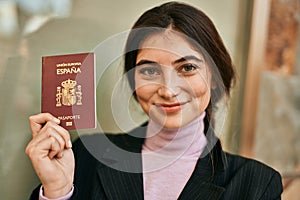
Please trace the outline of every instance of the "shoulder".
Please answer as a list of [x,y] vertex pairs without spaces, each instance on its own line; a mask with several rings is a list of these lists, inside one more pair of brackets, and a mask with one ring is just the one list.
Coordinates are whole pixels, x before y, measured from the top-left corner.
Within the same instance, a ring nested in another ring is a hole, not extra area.
[[[258,198],[265,197],[262,199],[276,199],[282,192],[282,187],[281,176],[279,172],[267,165],[259,161],[237,155],[232,154],[225,152],[224,161],[224,172],[221,177],[222,181],[224,181],[228,188],[229,189],[234,189],[234,191],[241,192],[241,194],[246,192]],[[239,188],[239,190],[236,189]]]
[[97,133],[95,134],[83,135],[79,137],[73,142],[73,146],[72,148],[74,153],[75,159],[75,175],[78,177],[84,174],[91,173],[95,173],[96,168],[106,166],[110,166],[111,164],[126,158],[124,154],[124,149],[134,149],[130,152],[135,151],[134,146],[129,144],[134,144],[130,141],[133,140],[129,134],[123,134]]
[[251,158],[247,158],[242,156],[233,154],[226,152],[225,153],[224,160],[226,168],[231,172],[235,174],[241,172],[243,172],[246,176],[247,174],[252,175],[254,175],[258,177],[269,176],[271,176],[275,174],[279,174],[276,170],[262,162],[259,161]]
[[143,142],[144,141],[143,137],[136,137],[131,135],[131,132],[127,133],[100,133],[88,135],[84,135],[77,138],[73,143],[73,149],[76,151],[80,151],[86,149],[94,151],[95,150],[100,151],[100,152],[104,150],[113,146],[117,146],[118,147],[126,150],[133,151],[135,150],[135,147],[139,147]]
[[75,160],[81,163],[83,158],[85,159],[92,160],[103,161],[103,158],[114,157],[121,151],[132,152],[138,153],[141,152],[142,145],[144,141],[144,137],[143,135],[146,130],[142,127],[133,130],[127,133],[99,133],[84,135],[79,136],[73,143],[73,151],[75,156]]
[[116,146],[122,149],[130,151],[139,151],[141,146],[143,143],[146,130],[146,127],[142,126],[140,126],[126,133],[99,133],[84,135],[78,137],[73,144],[74,150],[76,151],[80,151],[86,149],[92,151],[96,151],[100,152],[104,151],[108,148],[110,148],[114,146]]

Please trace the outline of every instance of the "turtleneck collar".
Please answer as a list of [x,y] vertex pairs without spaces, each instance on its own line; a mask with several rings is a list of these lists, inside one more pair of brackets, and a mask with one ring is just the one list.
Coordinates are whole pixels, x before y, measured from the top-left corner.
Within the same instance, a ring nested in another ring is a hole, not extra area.
[[159,124],[152,120],[150,120],[147,129],[146,134],[146,138],[142,149],[144,158],[144,170],[148,171],[148,170],[152,171],[156,169],[164,167],[172,163],[180,158],[199,157],[207,143],[207,141],[204,132],[204,122],[205,112],[204,112],[190,123],[178,129],[168,129],[164,128]]

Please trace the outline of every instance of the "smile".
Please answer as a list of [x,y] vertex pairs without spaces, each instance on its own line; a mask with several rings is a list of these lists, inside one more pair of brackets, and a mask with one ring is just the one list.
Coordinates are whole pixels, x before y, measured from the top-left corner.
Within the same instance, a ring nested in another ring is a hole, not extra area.
[[182,108],[183,105],[187,103],[185,102],[183,103],[174,103],[170,104],[166,103],[159,103],[153,104],[156,106],[161,110],[165,112],[166,113],[174,113],[179,112]]

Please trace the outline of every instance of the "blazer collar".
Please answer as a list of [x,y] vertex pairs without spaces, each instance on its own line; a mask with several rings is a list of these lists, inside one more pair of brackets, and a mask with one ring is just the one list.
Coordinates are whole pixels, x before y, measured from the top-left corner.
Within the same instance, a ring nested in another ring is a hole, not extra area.
[[[134,173],[119,171],[119,170],[108,167],[103,167],[103,165],[99,165],[97,169],[98,176],[102,186],[108,199],[120,200],[127,199],[139,200],[143,199],[144,194],[143,193],[143,178],[142,173]],[[135,164],[139,165],[139,163],[132,163],[133,165]]]
[[111,141],[111,145],[107,145],[107,147],[102,156],[101,161],[102,163],[98,162],[97,171],[99,179],[104,190],[109,199],[119,200],[128,199],[138,199],[140,200],[144,198],[143,189],[142,159],[141,156],[142,146],[144,141],[144,137],[146,132],[146,127],[140,127],[135,129],[127,134],[115,136],[116,135],[107,135],[108,139]]
[[[116,148],[109,146],[103,155],[103,159],[107,164],[98,163],[97,170],[100,181],[107,196],[111,199],[143,199],[143,183],[141,151],[144,140],[141,136],[145,136],[145,127],[141,127],[136,129],[128,134],[121,137],[112,137],[111,141],[120,148]],[[208,145],[197,163],[195,169],[180,196],[179,199],[209,199],[214,200],[220,198],[225,189],[213,183],[214,178],[222,172],[226,166],[225,155],[223,151],[219,140],[215,137],[213,133],[207,133]],[[120,154],[120,150],[124,150],[129,154]]]
[[220,173],[224,171],[224,152],[222,151],[219,139],[212,150],[208,146],[205,151],[209,151],[209,153],[203,152],[205,156],[199,159],[197,163],[194,171],[191,177],[187,183],[181,194],[179,199],[212,199],[210,200],[220,199],[221,195],[226,189],[217,185],[213,182],[216,176],[220,175]]

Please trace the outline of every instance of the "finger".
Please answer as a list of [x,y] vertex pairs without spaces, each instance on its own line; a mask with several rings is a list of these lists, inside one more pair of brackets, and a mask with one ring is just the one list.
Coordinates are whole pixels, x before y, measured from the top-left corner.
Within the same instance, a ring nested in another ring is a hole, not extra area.
[[60,120],[56,118],[52,115],[49,113],[39,113],[41,114],[34,115],[29,117],[30,126],[32,133],[32,135],[34,138],[37,134],[48,121],[51,121],[57,124],[61,123],[60,122]]
[[59,144],[60,150],[63,150],[65,147],[65,142],[61,135],[60,134],[55,128],[56,127],[50,127],[52,128],[48,128],[47,131],[46,135],[49,137],[53,137],[57,142]]
[[61,146],[61,148],[71,148],[72,146],[71,140],[70,139],[70,135],[68,131],[59,125],[56,124],[51,121],[49,121],[42,129],[39,134],[44,136],[41,136],[39,140],[41,140],[46,137],[51,137],[51,136],[56,138],[60,144]]
[[48,137],[52,137],[56,139],[59,144],[61,149],[68,148],[66,143],[65,138],[70,139],[69,133],[63,128],[58,125],[53,123],[54,122],[47,122],[47,123],[37,135],[34,139],[33,139],[35,143],[38,143],[48,138]]
[[44,155],[46,155],[50,158],[48,159],[53,159],[54,157],[61,158],[62,156],[63,149],[61,149],[61,147],[56,138],[52,137],[50,137],[40,142],[39,145],[41,147],[47,147],[43,149],[40,150],[44,151]]
[[64,145],[65,144],[64,146],[67,148],[71,148],[72,147],[72,143],[71,141],[69,132],[64,128],[61,126],[58,125],[54,126],[55,129],[59,134],[64,141]]
[[43,159],[46,157],[48,157],[51,159],[60,152],[61,152],[60,144],[58,142],[54,137],[48,137],[38,142],[36,142],[32,140],[28,145],[26,149],[26,153],[30,158],[33,161],[38,159],[39,160],[38,158]]
[[48,156],[51,160],[52,159],[56,156],[58,157],[60,156],[61,158],[61,154],[62,150],[59,143],[57,142],[56,138],[50,137],[46,140],[43,141],[48,142],[49,142],[51,146],[49,152]]

